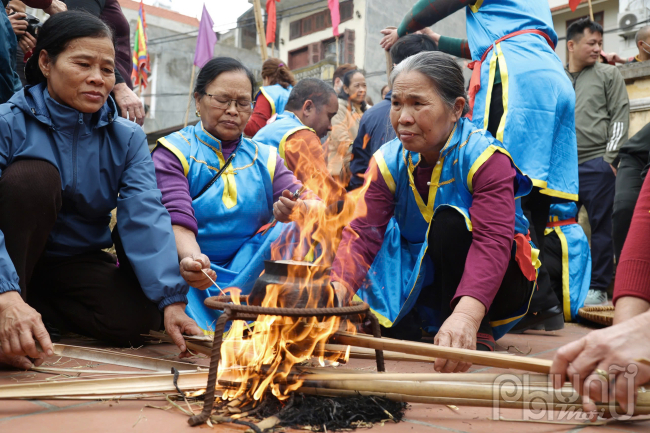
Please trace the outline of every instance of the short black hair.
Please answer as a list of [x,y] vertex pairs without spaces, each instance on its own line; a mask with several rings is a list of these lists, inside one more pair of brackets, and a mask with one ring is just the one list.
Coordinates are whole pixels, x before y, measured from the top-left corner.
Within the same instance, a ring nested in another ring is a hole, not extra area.
[[35,85],[47,81],[39,68],[39,57],[42,50],[46,51],[51,61],[56,63],[56,58],[67,48],[72,40],[86,37],[110,39],[114,46],[114,36],[112,30],[100,19],[83,10],[73,10],[55,14],[45,21],[39,32],[36,45],[31,56],[25,66],[25,76],[28,84]]
[[399,64],[405,59],[421,52],[428,51],[437,51],[438,49],[437,44],[429,36],[422,34],[410,34],[400,38],[392,47],[390,50],[391,57],[394,64]]
[[332,95],[337,96],[332,86],[322,80],[314,78],[305,78],[298,82],[291,91],[288,101],[285,106],[285,110],[300,110],[307,100],[312,100],[316,107],[319,108],[327,104]]
[[587,17],[580,19],[570,25],[567,30],[567,42],[570,40],[579,41],[583,35],[585,29],[589,29],[593,33],[598,33],[603,34],[603,27],[599,23],[592,21]]
[[[255,78],[251,71],[236,59],[228,57],[218,57],[212,59],[206,63],[199,73],[195,83],[194,92],[202,96],[206,94],[206,89],[213,80],[217,78],[221,74],[227,72],[240,71],[246,74],[251,84],[251,91],[254,92],[255,86]],[[253,99],[255,94],[251,93]]]

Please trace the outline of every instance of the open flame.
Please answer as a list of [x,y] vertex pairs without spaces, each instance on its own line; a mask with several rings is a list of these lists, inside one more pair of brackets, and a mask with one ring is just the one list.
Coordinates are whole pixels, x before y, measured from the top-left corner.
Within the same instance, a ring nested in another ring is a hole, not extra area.
[[[261,306],[275,308],[319,308],[336,306],[336,299],[329,280],[329,270],[337,250],[343,229],[360,209],[365,208],[362,198],[367,187],[346,194],[343,186],[332,179],[322,159],[314,158],[314,153],[323,149],[310,149],[303,140],[287,140],[286,149],[301,149],[294,172],[312,194],[320,197],[321,209],[305,212],[303,207],[295,213],[296,233],[281,236],[273,245],[271,257],[279,265],[286,267],[286,275],[280,283],[267,285]],[[273,316],[259,316],[251,332],[247,332],[249,328],[243,321],[234,321],[223,341],[218,379],[222,384],[229,380],[231,386],[226,386],[221,399],[260,400],[269,391],[279,399],[288,398],[288,394],[301,386],[302,381],[290,376],[294,365],[307,361],[316,353],[321,366],[339,361],[340,353],[326,353],[325,345],[329,337],[340,329],[355,332],[355,326],[346,319],[335,317],[320,318],[314,317],[293,318]],[[240,299],[237,293],[233,293],[233,302],[238,304]],[[344,361],[349,360],[349,347],[344,356]]]

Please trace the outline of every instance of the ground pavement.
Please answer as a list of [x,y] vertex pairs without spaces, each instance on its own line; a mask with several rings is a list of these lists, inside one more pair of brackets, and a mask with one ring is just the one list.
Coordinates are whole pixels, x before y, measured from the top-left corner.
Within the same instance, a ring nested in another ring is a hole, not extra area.
[[[144,407],[148,404],[164,406],[166,402],[127,401],[51,400],[24,400],[20,401],[0,401],[0,432],[46,432],[50,433],[101,432],[203,432],[211,428],[204,426],[193,428],[187,424],[187,417],[175,409],[166,411]],[[608,432],[650,432],[650,420],[631,423],[615,422],[604,426],[572,425],[502,421],[493,421],[494,414],[492,408],[479,408],[461,407],[457,410],[441,405],[412,404],[406,414],[406,420],[398,424],[387,422],[383,426],[377,425],[372,429],[378,433],[471,433],[494,432],[504,433],[515,432],[538,433],[563,432],[577,433]],[[563,330],[549,333],[533,331],[523,335],[507,335],[498,341],[502,350],[508,349],[510,353],[522,353],[551,360],[558,348],[585,335],[591,329],[580,325],[568,324]],[[66,380],[49,374],[0,370],[0,385],[47,379]],[[167,344],[151,345],[136,349],[117,349],[127,353],[171,359],[176,359],[177,351],[174,346]],[[387,361],[387,372],[432,372],[431,365],[424,363]],[[66,359],[55,357],[47,361],[57,367],[70,368],[81,365],[85,368],[118,369],[123,370],[127,368]],[[367,360],[351,360],[344,368],[372,371],[374,362]],[[227,433],[243,433],[248,427],[221,424],[214,427],[216,431]],[[499,416],[508,419],[522,419],[522,410],[501,409]],[[474,366],[471,371],[486,372],[499,372],[504,370]],[[91,341],[75,341],[67,340],[60,343],[97,345]],[[207,365],[207,358],[195,360],[200,364]]]

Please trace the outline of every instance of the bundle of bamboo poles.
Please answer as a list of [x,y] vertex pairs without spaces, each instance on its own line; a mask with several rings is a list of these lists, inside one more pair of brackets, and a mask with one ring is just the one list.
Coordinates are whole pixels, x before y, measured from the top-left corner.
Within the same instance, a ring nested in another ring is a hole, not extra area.
[[[376,349],[384,350],[385,358],[403,361],[434,362],[436,357],[471,362],[475,364],[531,372],[500,374],[472,373],[451,374],[435,373],[362,373],[349,369],[294,366],[282,384],[302,393],[329,396],[373,395],[405,402],[416,403],[543,410],[581,410],[581,397],[567,382],[561,390],[553,391],[549,379],[550,361],[536,358],[442,347],[429,344],[337,332],[333,337],[334,343],[326,345],[313,355],[339,353],[341,358],[347,353],[352,357],[369,358]],[[132,367],[154,370],[140,374],[131,370],[126,377],[111,377],[96,379],[85,378],[0,386],[0,399],[65,397],[72,398],[107,398],[139,393],[177,393],[179,389],[187,394],[200,392],[207,385],[208,373],[188,364],[139,357],[108,351],[60,345],[57,349],[60,355],[107,362]],[[212,343],[207,337],[187,337],[186,343],[190,350],[210,355]],[[650,414],[650,393],[639,387],[634,415]],[[221,375],[218,388],[225,389],[237,384],[241,377],[235,367]],[[596,405],[606,413],[624,413],[615,403]],[[149,337],[169,342],[169,336],[152,331]],[[161,373],[172,365],[180,374]]]

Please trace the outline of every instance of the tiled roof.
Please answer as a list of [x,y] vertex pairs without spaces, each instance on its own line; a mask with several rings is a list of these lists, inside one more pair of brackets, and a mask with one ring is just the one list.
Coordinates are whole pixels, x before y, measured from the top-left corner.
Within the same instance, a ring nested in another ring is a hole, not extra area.
[[[185,15],[166,9],[145,4],[145,14],[154,16],[189,25],[199,28],[199,22],[196,18]],[[121,7],[133,10],[139,10],[140,3],[132,0],[118,0]]]

